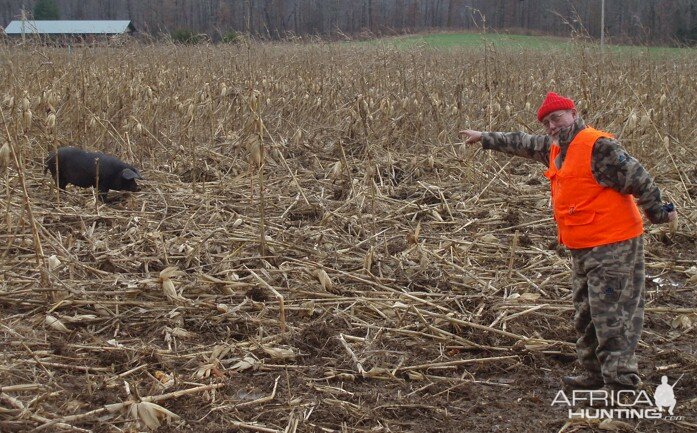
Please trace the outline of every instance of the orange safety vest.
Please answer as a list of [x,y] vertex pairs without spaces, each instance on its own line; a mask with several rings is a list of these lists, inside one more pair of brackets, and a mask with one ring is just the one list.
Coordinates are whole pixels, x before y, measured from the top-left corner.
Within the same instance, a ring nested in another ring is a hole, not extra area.
[[643,234],[643,224],[640,212],[631,195],[622,194],[610,188],[600,185],[594,178],[591,168],[592,153],[595,142],[602,137],[613,137],[611,134],[587,127],[577,134],[570,144],[561,169],[557,169],[555,161],[561,150],[557,144],[552,144],[549,160],[549,167],[544,176],[550,180],[554,217],[557,224],[559,242],[571,249],[589,248],[627,240]]

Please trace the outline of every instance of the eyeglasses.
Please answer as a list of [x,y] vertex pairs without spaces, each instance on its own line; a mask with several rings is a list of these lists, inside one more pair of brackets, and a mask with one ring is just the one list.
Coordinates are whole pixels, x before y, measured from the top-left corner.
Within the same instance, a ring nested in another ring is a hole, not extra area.
[[556,125],[565,114],[569,113],[569,111],[560,111],[562,112],[553,113],[546,118],[542,123],[547,128],[549,128],[550,122],[554,122]]

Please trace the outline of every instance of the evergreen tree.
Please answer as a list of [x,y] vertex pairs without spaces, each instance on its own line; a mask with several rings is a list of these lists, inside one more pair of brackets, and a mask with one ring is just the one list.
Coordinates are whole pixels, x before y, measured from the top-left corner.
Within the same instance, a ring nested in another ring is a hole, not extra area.
[[58,8],[54,0],[38,0],[33,10],[34,20],[56,20],[60,19]]

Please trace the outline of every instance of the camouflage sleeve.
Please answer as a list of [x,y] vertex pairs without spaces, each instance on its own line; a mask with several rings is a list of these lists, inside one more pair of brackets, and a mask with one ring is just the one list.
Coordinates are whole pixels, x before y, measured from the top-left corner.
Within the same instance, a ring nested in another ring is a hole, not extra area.
[[601,138],[596,143],[593,150],[591,167],[593,175],[600,185],[611,188],[623,194],[631,194],[637,199],[637,203],[643,210],[649,220],[654,224],[668,222],[668,214],[663,207],[661,193],[648,171],[620,145],[618,141],[611,139]]
[[503,152],[512,155],[528,158],[542,163],[547,166],[549,163],[549,157],[552,140],[550,136],[536,135],[532,135],[521,132],[512,132],[508,133],[498,132],[484,132],[482,135],[482,144],[484,149],[490,149]]

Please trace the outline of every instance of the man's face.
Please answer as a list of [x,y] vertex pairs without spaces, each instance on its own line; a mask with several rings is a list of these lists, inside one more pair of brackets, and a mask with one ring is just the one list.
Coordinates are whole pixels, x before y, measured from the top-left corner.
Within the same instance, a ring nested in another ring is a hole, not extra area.
[[568,110],[559,110],[552,112],[545,117],[542,121],[548,135],[552,136],[555,140],[559,140],[560,131],[571,128],[575,121],[577,116],[575,108]]

